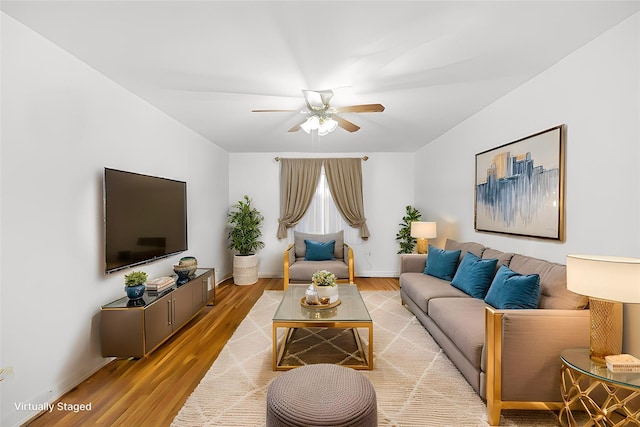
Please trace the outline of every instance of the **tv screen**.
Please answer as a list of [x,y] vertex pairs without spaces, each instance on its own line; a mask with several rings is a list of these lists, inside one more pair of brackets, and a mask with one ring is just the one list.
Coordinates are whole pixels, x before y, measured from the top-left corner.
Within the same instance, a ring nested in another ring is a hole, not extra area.
[[104,228],[105,250],[105,273],[109,273],[169,256],[187,250],[187,213],[186,182],[112,169],[104,168]]

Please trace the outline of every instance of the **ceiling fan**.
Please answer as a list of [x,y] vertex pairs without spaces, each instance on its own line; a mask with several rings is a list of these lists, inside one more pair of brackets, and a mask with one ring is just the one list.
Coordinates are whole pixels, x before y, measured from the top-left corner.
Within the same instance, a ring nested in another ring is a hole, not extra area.
[[[330,101],[334,94],[332,90],[302,90],[308,108],[300,112],[306,115],[305,120],[291,128],[288,132],[295,132],[301,129],[308,133],[313,130],[317,130],[319,135],[325,135],[339,127],[344,129],[349,132],[356,132],[361,128],[353,123],[337,115],[339,113],[383,112],[385,108],[382,104],[366,104],[341,107],[334,107],[330,106]],[[252,112],[297,112],[295,110],[253,109]]]

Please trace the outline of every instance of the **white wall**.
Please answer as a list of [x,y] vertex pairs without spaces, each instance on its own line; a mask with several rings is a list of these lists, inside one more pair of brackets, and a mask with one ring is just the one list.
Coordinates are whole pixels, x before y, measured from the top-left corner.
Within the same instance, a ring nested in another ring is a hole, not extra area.
[[414,189],[413,176],[414,161],[412,153],[356,153],[346,154],[273,153],[243,154],[235,153],[230,155],[229,178],[230,188],[229,194],[230,206],[246,194],[253,199],[253,205],[264,215],[263,240],[266,247],[259,252],[260,275],[264,277],[283,277],[283,251],[290,242],[286,239],[278,240],[276,236],[279,213],[279,163],[274,160],[275,157],[360,157],[367,155],[369,160],[362,163],[365,212],[371,235],[367,241],[347,241],[354,249],[356,275],[381,277],[390,276],[397,276],[399,269],[398,247],[395,238],[407,204],[413,204]]
[[[473,240],[498,249],[518,252],[562,263],[568,253],[584,253],[640,257],[640,15],[636,14],[567,57],[551,68],[464,122],[417,153],[416,186],[416,206],[435,215],[439,226],[439,243],[443,244],[446,237],[466,241]],[[474,232],[474,176],[475,154],[563,123],[567,124],[566,143],[566,242],[562,243]],[[637,309],[629,306],[625,308],[625,349],[640,356],[640,315]]]
[[[0,367],[13,367],[13,375],[1,382],[1,426],[14,425],[32,416],[35,412],[16,410],[16,404],[51,402],[107,362],[100,354],[99,329],[100,306],[123,296],[123,277],[130,269],[107,276],[103,275],[102,222],[102,171],[105,166],[187,181],[188,192],[189,251],[185,254],[196,256],[202,266],[216,267],[226,259],[225,237],[219,224],[224,223],[228,197],[228,154],[9,17],[2,14],[1,223],[1,335]],[[139,267],[152,277],[170,274],[178,256]]]

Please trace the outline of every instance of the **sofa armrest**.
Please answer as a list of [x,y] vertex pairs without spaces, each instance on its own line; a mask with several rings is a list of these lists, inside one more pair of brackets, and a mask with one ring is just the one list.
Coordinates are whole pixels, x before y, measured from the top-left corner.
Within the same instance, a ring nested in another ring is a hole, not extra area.
[[427,254],[402,254],[400,260],[401,263],[400,268],[400,274],[408,272],[416,272],[422,273],[426,266]]
[[560,393],[560,353],[565,349],[579,347],[589,347],[589,337],[590,325],[589,310],[566,310],[544,309],[520,310],[497,310],[487,306],[485,313],[485,358],[483,362],[483,369],[486,373],[486,395],[489,425],[495,425],[499,422],[500,410],[522,407],[522,402],[529,403],[531,407],[542,406],[549,408],[559,405],[562,400]]
[[354,283],[354,255],[353,250],[348,244],[344,243],[343,245],[344,249],[344,253],[343,258],[344,262],[347,264],[349,273],[349,283],[352,284]]

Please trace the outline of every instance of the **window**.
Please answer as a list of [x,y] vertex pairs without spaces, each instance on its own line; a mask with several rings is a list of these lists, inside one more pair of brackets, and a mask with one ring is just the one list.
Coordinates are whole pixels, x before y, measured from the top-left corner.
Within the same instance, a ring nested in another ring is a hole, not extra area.
[[357,229],[350,227],[340,214],[331,195],[324,167],[322,167],[320,176],[316,190],[312,201],[307,212],[297,225],[293,227],[293,230],[300,232],[316,234],[325,234],[344,230],[345,242],[358,243],[362,242]]

